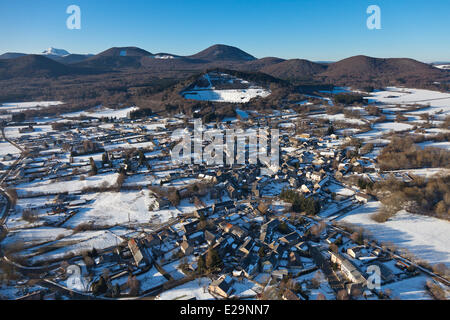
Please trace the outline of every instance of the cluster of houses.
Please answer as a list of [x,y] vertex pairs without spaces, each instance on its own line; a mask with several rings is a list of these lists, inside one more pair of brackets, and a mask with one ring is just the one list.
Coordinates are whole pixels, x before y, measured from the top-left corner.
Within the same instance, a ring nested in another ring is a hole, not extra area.
[[[322,269],[328,280],[337,279],[336,290],[343,284],[350,294],[355,288],[365,290],[367,279],[366,266],[374,263],[380,266],[384,283],[396,280],[403,276],[384,264],[393,258],[379,249],[356,243],[342,233],[327,227],[319,236],[311,231],[319,225],[317,219],[300,212],[301,219],[289,210],[278,209],[274,202],[280,203],[279,194],[285,188],[293,190],[306,198],[313,197],[324,205],[350,198],[356,202],[363,203],[370,201],[371,197],[358,189],[349,196],[336,196],[329,189],[330,185],[339,183],[340,178],[353,173],[361,174],[372,182],[377,172],[374,160],[362,157],[347,158],[346,148],[340,148],[339,138],[333,134],[322,137],[313,137],[308,134],[297,134],[291,126],[281,127],[280,164],[278,172],[269,173],[261,163],[254,164],[212,167],[201,164],[174,165],[170,162],[171,132],[183,126],[183,120],[164,121],[165,131],[142,121],[124,119],[111,121],[103,126],[95,122],[74,122],[64,130],[56,130],[16,139],[30,154],[6,182],[10,185],[34,181],[70,181],[92,172],[91,156],[102,153],[103,161],[94,161],[99,173],[124,172],[130,177],[139,172],[154,176],[163,171],[167,172],[157,181],[161,189],[183,179],[207,182],[210,186],[204,194],[197,196],[196,210],[188,213],[179,213],[164,225],[160,225],[153,231],[138,232],[116,248],[117,254],[131,272],[139,273],[155,266],[162,274],[166,265],[186,258],[186,269],[192,274],[199,274],[199,259],[206,260],[213,250],[219,259],[221,267],[210,270],[214,278],[207,290],[217,298],[229,298],[233,296],[233,282],[242,277],[254,282],[262,274],[270,275],[269,281],[277,283],[286,278],[294,278]],[[64,215],[62,223],[86,204],[81,195],[84,190],[70,193],[58,193],[43,205],[51,215]],[[154,200],[149,206],[149,223],[162,210],[174,209],[174,204],[167,196],[149,191]],[[306,294],[284,289],[282,299],[294,300],[305,298]],[[190,189],[188,185],[176,188],[179,197],[184,198]],[[34,133],[34,127],[30,125],[20,129],[22,133]],[[142,150],[151,155],[146,156],[147,167],[142,166]],[[3,161],[15,160],[5,155]],[[206,199],[214,204],[205,205]],[[395,263],[397,269],[405,267]],[[129,150],[138,149],[141,154]],[[331,250],[331,244],[338,249]],[[289,207],[283,202],[282,208]]]
[[[305,216],[301,222],[290,220],[290,214],[281,214],[269,210],[262,212],[258,209],[258,202],[246,201],[227,201],[197,210],[193,216],[165,228],[159,232],[127,241],[136,266],[149,267],[153,263],[159,263],[163,269],[165,265],[187,257],[188,269],[193,273],[198,272],[198,259],[206,259],[209,250],[215,250],[222,262],[221,272],[214,272],[215,278],[208,287],[209,292],[218,298],[229,298],[233,296],[233,282],[244,277],[253,282],[261,274],[268,274],[273,281],[279,281],[291,277],[295,278],[303,274],[307,274],[323,267],[321,260],[331,265],[335,265],[338,271],[327,271],[339,274],[339,281],[349,294],[358,289],[369,295],[373,294],[366,287],[368,275],[366,271],[368,265],[376,263],[382,269],[382,283],[389,283],[399,278],[382,263],[393,260],[387,253],[366,245],[359,245],[341,233],[327,229],[318,237],[311,234],[310,230],[317,222]],[[303,297],[292,292],[283,291],[284,299],[298,299]],[[340,249],[336,253],[323,244],[335,244]],[[212,222],[201,225],[202,220]]]

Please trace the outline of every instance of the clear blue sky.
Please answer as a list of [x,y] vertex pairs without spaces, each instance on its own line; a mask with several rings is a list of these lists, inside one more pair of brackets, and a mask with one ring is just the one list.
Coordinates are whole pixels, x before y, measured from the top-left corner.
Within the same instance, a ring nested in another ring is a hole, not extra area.
[[[444,0],[277,0],[207,0],[158,0],[128,0],[0,0],[0,53],[9,52],[38,53],[51,46],[65,49],[73,53],[98,53],[112,46],[138,46],[153,53],[162,52],[184,55],[193,54],[213,44],[220,43],[236,46],[259,58],[267,56],[276,56],[284,58],[303,58],[313,60],[338,60],[352,55],[363,54],[378,57],[409,57],[424,61],[450,60],[450,0]],[[68,30],[66,26],[66,8],[73,3],[80,6],[82,14],[82,30]],[[368,30],[366,26],[366,8],[373,3],[381,8],[382,30]]]

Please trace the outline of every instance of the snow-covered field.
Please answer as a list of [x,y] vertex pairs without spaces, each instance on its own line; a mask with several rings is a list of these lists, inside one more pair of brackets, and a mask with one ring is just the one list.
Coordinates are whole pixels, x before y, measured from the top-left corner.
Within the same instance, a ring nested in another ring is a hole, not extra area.
[[63,114],[62,116],[66,118],[85,116],[88,117],[101,118],[105,117],[112,118],[126,118],[130,112],[139,109],[136,107],[130,107],[122,109],[113,109],[101,107],[97,107],[90,111],[85,111],[69,113]]
[[425,289],[426,282],[429,280],[429,277],[422,275],[406,279],[382,286],[382,291],[391,290],[391,296],[394,300],[397,298],[403,300],[428,300],[432,299]]
[[95,176],[87,177],[83,180],[71,180],[67,181],[53,182],[49,180],[45,180],[44,182],[35,182],[23,184],[18,186],[17,191],[19,195],[40,194],[51,194],[69,192],[79,191],[85,188],[90,187],[112,186],[116,183],[119,173],[111,173],[109,174],[100,174]]
[[450,71],[450,64],[443,64],[441,65],[435,65],[436,68],[443,69],[449,69]]
[[8,138],[13,139],[18,138],[22,136],[26,136],[26,137],[44,134],[53,131],[51,126],[49,125],[35,125],[37,126],[33,126],[34,130],[33,132],[21,133],[19,131],[20,128],[24,128],[19,126],[13,127],[6,127],[5,130],[5,134]]
[[178,59],[178,58],[171,55],[156,55],[152,57],[155,59],[169,60],[172,59]]
[[245,103],[249,102],[252,98],[259,97],[266,97],[270,95],[270,91],[262,88],[250,88],[248,89],[240,89],[218,90],[200,90],[185,92],[183,96],[187,99],[199,100],[204,101],[226,102],[235,103]]
[[416,111],[410,113],[421,113],[426,112],[434,114],[442,110],[444,114],[450,114],[450,93],[444,93],[435,91],[420,89],[402,88],[392,87],[388,87],[383,91],[379,91],[373,92],[369,98],[369,103],[378,102],[388,105],[410,105],[417,104],[430,107],[424,110]]
[[362,227],[371,233],[378,241],[387,243],[390,242],[401,248],[405,248],[415,256],[432,264],[443,263],[450,267],[450,222],[436,218],[408,213],[404,211],[399,212],[385,223],[377,223],[369,217],[379,209],[380,202],[370,202],[365,205],[355,210],[350,212],[342,218],[340,220]]
[[362,125],[366,123],[362,120],[353,118],[348,118],[343,114],[327,115],[329,114],[322,114],[318,115],[313,115],[310,117],[315,118],[325,118],[330,120],[331,121],[340,121],[357,124],[358,124]]
[[440,168],[425,168],[421,169],[412,169],[398,170],[385,172],[388,174],[391,173],[405,173],[422,177],[427,178],[440,175],[445,176],[450,175],[450,169]]
[[82,223],[88,222],[98,226],[111,226],[125,224],[129,222],[133,224],[145,223],[149,222],[154,213],[149,212],[148,208],[154,199],[149,194],[149,190],[141,191],[123,191],[119,193],[115,192],[107,192],[84,195],[83,199],[92,200],[92,203],[88,204],[66,223],[65,226],[73,228]]
[[[21,254],[33,256],[29,260],[31,264],[46,262],[44,261],[60,259],[65,257],[69,254],[79,255],[86,251],[94,249],[100,250],[116,246],[124,240],[108,230],[103,230],[101,231],[88,231],[74,234],[65,238],[40,246],[34,247],[28,250],[22,251]],[[47,252],[40,254],[39,250],[43,250],[46,248],[52,248]]]
[[72,230],[68,230],[63,228],[45,227],[41,227],[39,228],[21,229],[8,233],[7,237],[3,240],[3,244],[6,248],[18,243],[18,242],[22,243],[26,246],[35,245],[46,242],[55,240],[59,237],[67,236],[72,234]]
[[374,127],[376,130],[381,131],[387,132],[391,131],[395,131],[395,132],[399,131],[403,131],[412,129],[413,126],[409,124],[404,123],[392,122],[386,122],[382,123],[377,123]]
[[439,142],[433,142],[427,141],[425,142],[417,144],[423,148],[428,147],[442,148],[443,149],[450,150],[450,143],[449,141]]
[[[377,123],[373,126],[373,130],[355,135],[357,138],[370,140],[373,139],[377,139],[384,134],[386,134],[390,132],[399,132],[409,130],[413,128],[413,125],[405,123],[391,122],[385,122],[381,123]],[[387,144],[390,140],[386,140]]]
[[9,154],[14,155],[18,155],[20,154],[20,150],[8,142],[4,141],[0,141],[0,158],[2,158],[6,155]]
[[4,103],[0,106],[0,110],[5,110],[9,112],[20,112],[28,109],[39,108],[43,108],[63,104],[63,102],[59,101],[37,101],[35,102],[20,102],[8,103]]
[[[142,166],[127,175],[124,186],[143,186],[142,190],[124,188],[121,192],[105,191],[77,192],[89,187],[107,187],[115,185],[119,174],[108,167],[90,178],[86,173],[90,156],[99,163],[103,154],[76,156],[68,169],[59,165],[69,162],[69,152],[61,156],[59,144],[51,144],[50,150],[43,150],[24,167],[24,174],[36,173],[53,166],[62,172],[54,170],[41,180],[38,176],[33,182],[13,184],[20,197],[14,211],[8,217],[7,225],[9,230],[3,244],[7,248],[19,243],[20,254],[33,264],[66,259],[68,254],[79,255],[87,250],[113,248],[130,236],[135,236],[140,232],[154,231],[156,226],[191,213],[204,205],[208,206],[217,201],[207,195],[201,198],[202,205],[184,199],[175,207],[154,211],[148,210],[156,199],[146,185],[162,185],[161,181],[171,173],[182,172],[184,168],[174,168],[166,158],[154,158],[163,154],[162,148],[171,138],[159,135],[172,129],[171,124],[182,123],[183,116],[159,120],[156,116],[138,123],[138,129],[133,122],[122,121],[115,124],[103,123],[101,128],[109,128],[116,133],[113,138],[103,142],[105,150],[143,148],[152,170]],[[450,222],[430,217],[412,214],[402,211],[383,224],[375,222],[370,217],[380,206],[380,202],[371,202],[357,207],[352,198],[357,190],[331,182],[325,187],[338,196],[336,200],[325,204],[320,215],[329,219],[343,213],[339,220],[358,225],[369,231],[379,242],[395,244],[399,249],[404,248],[416,256],[433,264],[443,263],[450,267]],[[390,142],[386,133],[412,130],[413,126],[423,121],[419,113],[429,112],[438,114],[437,119],[450,112],[450,94],[414,89],[388,88],[372,94],[372,101],[381,103],[381,107],[387,115],[388,121],[374,124],[372,130],[354,136],[374,141]],[[208,76],[204,87],[192,87],[181,94],[188,99],[243,103],[255,97],[267,97],[271,92],[266,89],[254,86],[241,79],[223,77],[220,73],[214,80]],[[158,299],[214,299],[206,289],[211,280],[202,277],[162,293]],[[419,276],[386,286],[393,292],[392,296],[407,299],[429,298],[424,288],[425,277]],[[70,117],[85,116],[97,118],[106,117],[125,118],[135,107],[115,110],[99,106],[86,111],[69,113],[54,121],[71,121]],[[312,300],[323,294],[328,299],[335,299],[335,294],[322,273],[318,271],[295,278],[305,287],[314,276],[321,283],[317,289],[307,288]],[[6,136],[17,139],[24,136],[40,139],[39,135],[52,131],[49,120],[43,123],[36,119],[35,132],[21,134],[18,127],[6,127]],[[253,298],[263,287],[247,279],[233,282],[234,295],[243,298]],[[144,292],[168,281],[157,269],[153,268],[138,276]],[[60,213],[50,212],[50,204],[55,204],[56,193],[76,193],[75,199],[86,200],[76,203],[72,202]],[[260,191],[262,196],[277,196],[289,183],[279,178],[263,186]],[[0,110],[18,110],[62,104],[60,102],[32,102],[0,105]],[[325,117],[334,121],[344,121],[361,126],[374,118],[361,111],[362,119],[347,119],[343,114],[333,115],[314,115],[310,117]],[[95,139],[109,133],[105,130],[95,130],[81,126],[80,130],[70,130],[75,138],[86,137]],[[299,115],[290,113],[274,112],[282,121],[278,126],[288,133]],[[172,180],[163,186],[182,189],[189,185],[200,181],[201,177],[194,176]],[[176,281],[186,276],[180,269],[181,259],[162,266]],[[0,157],[10,153],[17,155],[21,152],[6,141],[0,141]],[[404,171],[427,176],[448,170],[437,168],[409,170]],[[421,147],[431,146],[450,149],[450,142],[427,142],[420,143]],[[35,210],[37,220],[33,221],[21,216],[24,209]],[[393,122],[396,110],[403,112],[409,120],[401,123]],[[323,148],[333,148],[343,143],[343,139],[337,139],[327,144],[317,144]],[[287,204],[275,202],[271,207],[276,212],[283,213]],[[168,248],[163,256],[168,257],[176,251],[168,245],[175,241],[170,240],[162,245]],[[298,148],[286,145],[281,150],[288,155],[298,152]],[[252,111],[244,111],[236,108],[237,118],[246,119]],[[418,111],[403,111],[417,102],[425,108]],[[427,127],[425,133],[432,135],[445,130]],[[54,139],[65,139],[64,132],[51,132]],[[313,161],[313,152],[305,152],[304,160]],[[114,283],[125,284],[127,275],[114,280]],[[62,175],[74,173],[75,166],[79,172],[72,179]],[[338,88],[332,93],[347,92],[348,88]],[[172,227],[179,232],[181,221]],[[153,132],[141,133],[142,127]],[[223,196],[220,201],[230,200],[229,196]],[[344,214],[349,206],[354,206],[350,212]],[[314,265],[312,261],[304,263],[309,267]],[[253,217],[246,218],[241,221],[250,222]],[[375,148],[370,157],[380,151]],[[241,82],[232,88],[233,81]],[[58,152],[49,160],[53,151]]]
[[[181,93],[184,98],[188,99],[206,101],[208,101],[238,103],[245,103],[256,97],[266,97],[271,94],[270,90],[265,89],[257,86],[251,85],[248,81],[225,74],[206,73],[202,78],[208,85],[199,87],[196,85],[192,88]],[[238,88],[234,89],[230,88],[219,89],[214,86],[217,82],[220,86],[220,83],[237,84]],[[243,84],[245,88],[241,88]]]
[[155,146],[153,142],[149,141],[145,142],[131,143],[126,142],[113,144],[108,144],[104,146],[105,151],[109,151],[117,149],[130,149],[134,148],[138,149],[140,148],[147,149],[151,149]]

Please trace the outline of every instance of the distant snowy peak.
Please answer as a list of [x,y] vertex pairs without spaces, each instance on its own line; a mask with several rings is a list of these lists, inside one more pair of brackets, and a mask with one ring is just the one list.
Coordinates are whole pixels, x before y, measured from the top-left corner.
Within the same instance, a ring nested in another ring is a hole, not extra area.
[[42,52],[43,55],[49,55],[62,56],[66,56],[70,54],[69,52],[63,49],[58,49],[51,47]]

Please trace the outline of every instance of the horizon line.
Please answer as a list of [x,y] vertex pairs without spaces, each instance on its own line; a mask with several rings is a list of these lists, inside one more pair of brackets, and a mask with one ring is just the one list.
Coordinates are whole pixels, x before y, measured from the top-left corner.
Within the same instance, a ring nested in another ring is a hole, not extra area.
[[214,46],[219,45],[236,48],[254,57],[258,60],[266,58],[276,58],[286,60],[294,60],[299,59],[306,60],[317,63],[333,63],[349,58],[359,56],[365,56],[370,58],[383,59],[413,59],[417,61],[429,64],[436,63],[450,63],[450,59],[442,59],[424,60],[410,57],[406,56],[374,56],[366,54],[360,54],[350,55],[346,57],[339,59],[324,60],[322,59],[309,59],[300,57],[290,58],[284,58],[275,55],[269,56],[258,57],[236,46],[219,43],[215,43],[203,49],[192,54],[178,54],[167,52],[161,52],[153,53],[150,51],[141,47],[135,45],[113,46],[107,48],[97,53],[83,53],[73,52],[62,47],[50,46],[38,53],[29,53],[18,51],[13,50],[4,52],[0,54],[1,55],[9,53],[15,53],[29,55],[43,55],[44,51],[51,48],[56,49],[61,49],[66,51],[70,54],[88,55],[92,55],[94,56],[113,48],[125,48],[125,47],[142,49],[154,55],[161,54],[169,54],[182,57],[189,57]]

